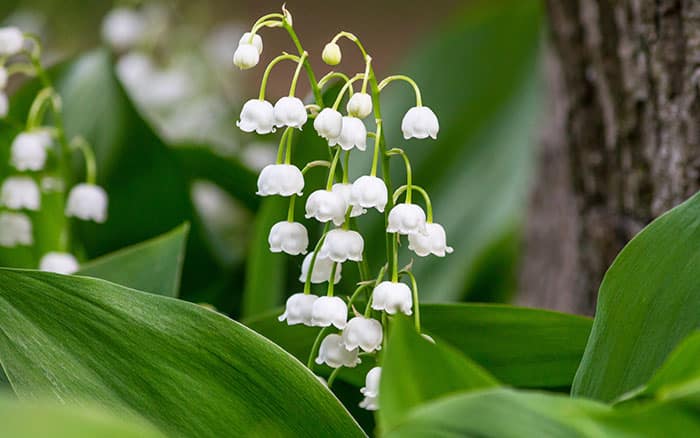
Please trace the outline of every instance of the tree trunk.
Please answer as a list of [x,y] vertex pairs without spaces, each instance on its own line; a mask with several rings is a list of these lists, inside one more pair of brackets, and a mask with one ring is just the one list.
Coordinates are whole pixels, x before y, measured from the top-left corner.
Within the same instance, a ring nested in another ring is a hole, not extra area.
[[[648,222],[693,194],[700,188],[700,0],[547,0],[552,63],[548,71],[551,103],[545,131],[541,174],[545,177],[536,189],[526,244],[527,252],[521,277],[522,293],[520,300],[525,304],[589,314],[593,314],[599,284],[606,270],[622,247]],[[544,248],[536,251],[540,238]]]

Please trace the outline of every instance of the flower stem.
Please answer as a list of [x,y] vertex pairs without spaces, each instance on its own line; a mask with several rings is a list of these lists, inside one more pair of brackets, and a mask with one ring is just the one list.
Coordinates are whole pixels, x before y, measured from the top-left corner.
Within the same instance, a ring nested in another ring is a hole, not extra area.
[[292,82],[290,87],[289,96],[292,97],[295,95],[295,92],[299,75],[304,61],[305,61],[308,56],[308,52],[304,51],[299,59],[299,61],[293,77]]
[[97,181],[97,172],[95,155],[93,150],[87,141],[82,136],[74,137],[71,143],[71,149],[78,150],[82,153],[85,162],[86,170],[86,183],[95,185]]
[[307,274],[305,281],[304,290],[304,294],[310,294],[311,280],[313,271],[316,261],[318,253],[326,237],[330,224],[328,221],[325,225],[321,236],[314,249],[313,253]]
[[326,186],[326,190],[331,191],[332,187],[335,177],[336,168],[339,160],[340,153],[342,149],[338,146],[333,158],[330,168]]
[[413,87],[415,95],[416,101],[416,106],[421,108],[422,104],[422,99],[421,92],[416,82],[411,78],[407,76],[403,75],[393,75],[388,77],[381,81],[379,85],[379,90],[381,91],[389,84],[394,81],[398,80],[402,80],[408,83]]
[[287,127],[283,133],[280,139],[276,160],[276,164],[282,164],[286,143],[285,141],[287,137],[290,133],[293,128],[289,127]]
[[330,389],[334,381],[341,369],[341,367],[337,368],[335,368],[331,373],[327,381],[327,384]]
[[290,198],[287,217],[287,221],[290,222],[294,222],[295,204],[295,203],[297,196],[293,194]]
[[307,368],[312,370],[314,363],[314,359],[318,352],[320,344],[324,336],[331,327],[323,327],[319,332],[312,346],[307,362]]
[[[303,64],[307,72],[307,74],[314,98],[318,104],[322,107],[324,106],[321,91],[312,68],[308,59],[308,58],[304,60]],[[283,27],[287,31],[295,45],[299,54],[301,55],[305,52],[291,24],[285,17],[282,22]]]
[[381,119],[377,119],[376,122],[377,127],[376,128],[375,142],[374,146],[373,157],[371,168],[371,173],[369,174],[373,177],[376,177],[379,157],[380,147],[380,142],[382,138],[382,127],[383,123]]
[[[421,187],[416,185],[412,185],[412,189],[419,192],[422,196],[426,204],[427,218],[426,223],[433,223],[433,210],[431,200],[427,192]],[[396,190],[393,195],[393,199],[394,203],[395,203],[403,192],[407,190],[408,186],[407,185],[403,185]]]
[[274,58],[267,66],[262,78],[260,90],[259,95],[259,100],[264,100],[267,84],[272,68],[277,64],[282,61],[287,60],[292,60],[296,62],[300,62],[300,58],[298,56],[285,53]]
[[333,261],[330,274],[328,282],[329,284],[327,290],[327,296],[332,297],[334,294],[335,277],[338,263]]
[[414,314],[414,319],[415,327],[418,333],[421,333],[420,310],[417,282],[414,275],[411,271],[401,271],[410,277],[412,286]]
[[396,155],[400,155],[403,159],[405,164],[406,172],[406,193],[405,204],[412,204],[412,171],[410,161],[406,153],[402,149],[398,148],[393,148],[385,153],[389,156]]

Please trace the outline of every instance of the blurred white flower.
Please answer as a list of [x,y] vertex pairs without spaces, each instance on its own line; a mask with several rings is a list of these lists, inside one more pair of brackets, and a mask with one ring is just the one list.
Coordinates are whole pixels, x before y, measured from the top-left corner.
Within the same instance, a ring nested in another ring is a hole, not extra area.
[[204,47],[209,58],[219,67],[224,67],[228,69],[231,61],[231,53],[235,51],[237,45],[236,41],[241,39],[242,29],[239,24],[229,22],[216,27],[207,35]]
[[324,108],[316,117],[313,125],[319,136],[328,140],[339,137],[342,129],[342,123],[343,117],[341,113],[331,108]]
[[234,53],[233,60],[234,65],[243,70],[249,69],[255,67],[259,62],[260,54],[255,46],[251,44],[240,44],[237,48]]
[[5,69],[3,65],[0,65],[0,91],[5,89],[6,85],[7,87],[8,75],[7,70]]
[[286,320],[288,325],[303,324],[308,326],[312,326],[312,309],[315,302],[319,297],[311,294],[295,293],[287,299],[284,313],[278,317],[279,322]]
[[347,322],[342,334],[344,344],[349,351],[359,347],[366,352],[370,352],[381,349],[383,337],[383,331],[381,323],[375,319],[367,318],[363,316],[356,316]]
[[324,363],[333,368],[338,368],[342,366],[353,368],[361,362],[357,349],[350,351],[347,350],[344,345],[341,336],[336,334],[330,334],[323,339],[320,346],[318,356],[314,361],[319,365]]
[[271,103],[265,100],[251,99],[246,102],[243,107],[240,116],[240,120],[235,123],[243,132],[251,132],[255,131],[259,134],[266,134],[274,131],[275,119],[274,109]]
[[0,189],[0,204],[10,209],[17,210],[23,209],[32,210],[39,210],[41,201],[41,197],[40,190],[37,184],[31,177],[22,176],[8,177],[3,183]]
[[367,133],[365,125],[359,118],[344,116],[342,119],[342,126],[340,135],[335,138],[329,138],[329,145],[332,146],[339,145],[344,150],[351,150],[352,148],[356,148],[361,151],[366,151],[366,141]]
[[385,182],[380,178],[373,176],[365,175],[360,177],[352,184],[350,196],[351,203],[358,205],[364,208],[376,208],[379,212],[383,212],[388,200],[388,194]]
[[65,210],[66,217],[76,217],[86,221],[91,220],[101,224],[107,220],[108,198],[107,194],[102,187],[93,184],[81,183],[76,185],[70,190]]
[[379,393],[381,373],[381,367],[374,367],[367,373],[364,387],[360,389],[361,393],[366,397],[359,404],[360,407],[371,411],[378,410]]
[[358,232],[351,230],[335,229],[328,232],[324,241],[319,251],[319,256],[323,258],[328,258],[336,262],[341,263],[348,260],[355,261],[362,261],[362,255],[364,248],[364,242],[362,237]]
[[54,252],[49,252],[42,257],[39,264],[39,270],[61,274],[73,274],[79,270],[79,264],[76,258],[72,255],[68,253]]
[[412,294],[410,289],[405,283],[387,281],[383,281],[374,288],[372,296],[372,309],[382,311],[392,315],[398,312],[408,315],[412,315]]
[[306,228],[301,224],[297,222],[282,221],[273,225],[269,233],[268,242],[270,246],[270,251],[274,253],[284,252],[291,255],[306,254],[308,243],[308,234]]
[[350,205],[352,208],[350,216],[352,217],[356,217],[366,213],[366,210],[352,200],[351,191],[352,193],[352,184],[337,183],[332,186],[332,191],[340,195],[344,199],[346,206],[346,210]]
[[275,161],[276,155],[276,147],[269,143],[255,142],[253,143],[247,144],[241,153],[242,155],[241,160],[246,166],[254,170],[260,171],[270,163]]
[[348,115],[362,119],[363,119],[372,113],[372,100],[370,95],[366,93],[359,93],[354,93],[348,101],[347,105],[347,109]]
[[9,111],[9,100],[6,94],[2,91],[0,91],[0,118],[2,118],[6,117]]
[[298,97],[286,96],[279,99],[274,106],[274,111],[275,125],[278,127],[286,126],[301,129],[306,122],[308,118],[307,112],[302,101]]
[[116,50],[121,51],[129,49],[139,44],[143,39],[148,24],[145,19],[138,11],[128,8],[115,8],[109,12],[102,22],[102,37],[104,41]]
[[345,199],[340,193],[323,189],[312,192],[308,198],[305,207],[306,213],[305,218],[313,218],[323,223],[331,221],[337,226],[342,225],[345,219],[345,214],[347,207]]
[[22,213],[4,212],[0,214],[0,246],[5,247],[12,247],[20,245],[28,246],[33,244],[32,228],[32,224],[28,216]]
[[24,43],[24,37],[21,30],[15,27],[0,27],[0,56],[11,56],[17,54],[22,50]]
[[304,187],[304,181],[302,173],[296,166],[287,164],[271,164],[264,167],[259,176],[257,182],[258,190],[257,194],[261,196],[278,195],[284,196],[301,195]]
[[[315,261],[313,270],[310,281],[315,284],[322,283],[329,281],[332,267],[335,262],[329,259],[317,256]],[[302,283],[306,282],[311,261],[313,257],[313,252],[306,255],[302,263],[301,272],[299,279]],[[341,280],[342,264],[337,264],[335,273],[334,284],[336,284]]]
[[440,224],[434,223],[426,223],[426,233],[425,235],[418,233],[409,234],[408,238],[409,242],[409,249],[414,251],[419,256],[426,256],[432,253],[437,256],[442,257],[453,252],[453,247],[447,246],[446,239],[446,234],[444,229]]
[[389,214],[388,221],[387,232],[408,235],[416,233],[426,234],[426,217],[425,213],[421,207],[415,204],[400,203],[393,207]]
[[17,169],[21,171],[37,171],[43,169],[47,155],[47,149],[51,144],[51,136],[47,131],[41,130],[37,130],[29,132],[23,132],[16,136],[12,143],[11,150],[11,164]]
[[401,128],[405,139],[415,138],[419,139],[423,139],[429,136],[436,140],[439,129],[439,125],[438,118],[430,108],[423,106],[410,108],[403,118]]
[[347,320],[347,313],[348,311],[346,303],[340,298],[335,296],[321,296],[314,302],[312,310],[312,325],[320,327],[327,327],[332,325],[341,330],[345,327]]

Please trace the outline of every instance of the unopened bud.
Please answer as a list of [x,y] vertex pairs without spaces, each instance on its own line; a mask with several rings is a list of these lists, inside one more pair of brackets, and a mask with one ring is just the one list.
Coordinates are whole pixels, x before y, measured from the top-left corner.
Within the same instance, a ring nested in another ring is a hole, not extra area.
[[341,62],[342,56],[340,48],[336,43],[332,42],[325,45],[322,54],[322,58],[325,63],[332,66],[337,65]]

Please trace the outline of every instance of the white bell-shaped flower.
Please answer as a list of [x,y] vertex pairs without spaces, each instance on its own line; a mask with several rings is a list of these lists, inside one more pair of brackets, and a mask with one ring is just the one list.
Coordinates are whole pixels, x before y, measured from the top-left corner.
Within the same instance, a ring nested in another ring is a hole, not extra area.
[[346,205],[346,209],[350,206],[352,206],[350,217],[356,217],[366,213],[365,209],[355,202],[353,202],[352,195],[352,184],[335,183],[332,187],[332,191],[342,196],[345,201]]
[[259,175],[257,183],[258,189],[257,194],[261,196],[279,195],[283,196],[302,195],[302,191],[304,187],[304,179],[302,173],[296,166],[288,164],[271,164],[264,167]]
[[21,245],[26,246],[33,244],[32,225],[30,219],[27,215],[20,213],[8,212],[0,213],[0,247],[12,247]]
[[9,111],[9,100],[7,96],[4,92],[0,90],[0,118],[2,118],[6,117]]
[[342,126],[340,135],[335,138],[329,138],[329,145],[332,146],[339,145],[344,150],[351,150],[352,148],[356,148],[361,151],[366,151],[366,145],[367,131],[364,123],[359,118],[344,116],[342,119]]
[[39,269],[46,272],[51,272],[61,274],[73,274],[79,270],[79,264],[76,258],[72,254],[59,252],[49,252],[42,257],[39,264]]
[[[335,262],[327,258],[322,258],[317,255],[311,277],[311,283],[317,284],[329,281],[333,265]],[[311,261],[313,257],[313,251],[305,256],[302,265],[299,280],[304,283],[307,278]],[[335,273],[334,284],[337,284],[341,278],[342,264],[337,264]]]
[[301,99],[291,96],[286,96],[279,99],[274,106],[274,113],[275,123],[277,127],[287,126],[301,129],[308,119],[307,111]]
[[365,381],[365,386],[359,390],[365,397],[359,404],[360,407],[368,410],[377,410],[379,407],[378,403],[381,374],[381,367],[374,367],[367,373]]
[[4,181],[0,190],[0,204],[10,209],[18,210],[20,209],[35,210],[39,210],[40,206],[41,198],[40,190],[36,182],[30,177],[17,176],[8,178]]
[[429,108],[424,106],[410,108],[403,118],[401,128],[405,139],[415,138],[419,139],[423,139],[429,136],[436,140],[439,129],[439,124],[438,119],[434,112]]
[[267,134],[275,131],[274,122],[275,122],[273,105],[265,100],[255,99],[251,99],[246,102],[243,107],[240,115],[240,119],[235,123],[243,132],[256,132],[259,134]]
[[22,31],[15,27],[0,27],[0,56],[11,56],[16,54],[22,50],[24,43],[24,37]]
[[337,226],[342,225],[345,219],[345,214],[347,207],[345,199],[340,193],[323,189],[312,192],[307,199],[305,207],[306,213],[305,218],[313,218],[323,223],[331,221]]
[[81,183],[73,187],[69,193],[65,211],[66,216],[72,217],[76,217],[83,220],[91,220],[98,223],[102,223],[106,221],[107,217],[108,203],[108,196],[104,189],[97,185],[85,183]]
[[426,217],[425,213],[421,207],[415,204],[400,203],[393,207],[389,214],[388,221],[387,232],[408,235],[416,233],[426,234]]
[[409,249],[413,251],[419,256],[426,256],[432,253],[437,256],[442,257],[453,252],[453,247],[447,246],[446,239],[446,234],[444,229],[440,224],[434,223],[426,223],[426,234],[413,233],[408,235],[409,245]]
[[146,18],[136,10],[128,8],[115,8],[109,12],[102,22],[102,27],[101,31],[103,40],[116,50],[127,50],[137,45],[144,37],[147,26]]
[[412,315],[412,295],[411,290],[405,283],[387,281],[383,281],[374,288],[372,298],[372,309],[382,311],[392,315],[398,312],[408,315]]
[[357,405],[361,408],[371,411],[375,411],[379,409],[379,402],[378,397],[366,397]]
[[308,326],[312,326],[312,311],[314,303],[319,297],[311,294],[297,293],[289,297],[286,302],[285,312],[277,318],[280,322],[286,320],[288,325],[303,324]]
[[252,44],[257,50],[260,55],[263,50],[263,42],[261,37],[257,32],[253,37],[251,42],[251,32],[245,32],[239,41],[239,45]]
[[375,319],[367,318],[360,316],[356,316],[347,322],[342,334],[343,339],[345,346],[349,351],[359,347],[366,352],[370,352],[381,349],[383,337],[383,331],[381,323]]
[[21,171],[37,171],[43,169],[47,155],[47,149],[51,144],[51,136],[47,131],[39,130],[21,133],[14,138],[11,147],[11,164],[17,169]]
[[330,259],[336,262],[341,263],[348,260],[355,261],[362,261],[362,255],[364,248],[364,242],[362,237],[358,232],[351,230],[335,229],[328,232],[324,242],[319,251],[319,256]]
[[244,43],[238,46],[234,53],[233,60],[234,65],[243,70],[249,69],[255,67],[259,62],[260,58],[260,54],[255,46],[256,45]]
[[312,325],[320,327],[327,327],[332,325],[341,330],[346,326],[348,309],[346,304],[341,298],[334,296],[323,296],[314,302],[312,312]]
[[364,208],[374,208],[383,213],[388,200],[388,192],[385,182],[380,178],[374,176],[364,175],[359,178],[352,184],[350,201],[354,205],[358,205]]
[[343,366],[353,368],[360,363],[359,352],[357,349],[350,351],[348,351],[345,347],[341,336],[337,334],[330,334],[323,339],[320,346],[318,356],[314,361],[319,365],[324,363],[333,368],[338,368]]
[[372,100],[370,95],[366,93],[358,93],[353,94],[351,98],[348,101],[347,106],[347,110],[349,115],[361,119],[363,119],[372,113]]
[[319,136],[328,140],[339,137],[342,129],[342,123],[343,117],[341,113],[331,108],[324,108],[316,117],[313,125]]
[[308,234],[306,228],[298,222],[282,221],[273,225],[269,233],[268,242],[270,246],[270,251],[274,253],[284,252],[290,255],[306,254],[308,245]]

